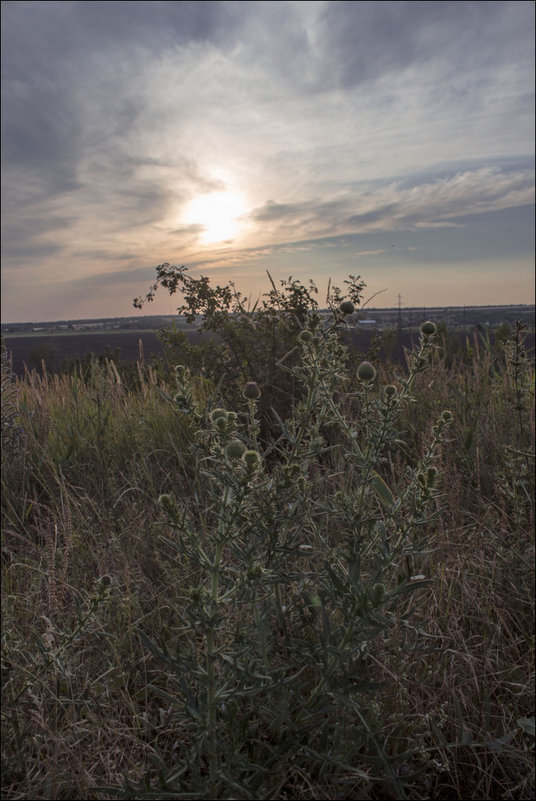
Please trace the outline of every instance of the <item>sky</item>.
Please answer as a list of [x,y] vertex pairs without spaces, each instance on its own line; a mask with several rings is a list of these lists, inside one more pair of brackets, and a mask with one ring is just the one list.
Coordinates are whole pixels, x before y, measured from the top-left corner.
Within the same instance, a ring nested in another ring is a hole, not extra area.
[[231,282],[253,301],[270,287],[267,270],[276,282],[290,277],[316,283],[323,306],[328,280],[340,287],[349,275],[361,275],[376,306],[425,306],[534,303],[534,2],[336,2],[247,2],[64,2],[1,2],[2,316],[4,323],[173,313],[182,299],[160,290],[152,304],[135,313],[132,299],[147,292],[160,262],[186,266],[193,276],[207,275],[216,285]]

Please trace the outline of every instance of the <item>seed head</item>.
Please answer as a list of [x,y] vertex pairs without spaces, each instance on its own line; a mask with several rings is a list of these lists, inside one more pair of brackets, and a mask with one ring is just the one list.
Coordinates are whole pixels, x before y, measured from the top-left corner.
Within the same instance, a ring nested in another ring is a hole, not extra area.
[[436,333],[437,329],[436,324],[430,321],[426,321],[421,325],[420,329],[421,333],[425,336],[430,336]]
[[223,433],[226,429],[228,422],[228,418],[226,417],[217,417],[214,422],[214,425],[217,430],[221,433]]
[[246,399],[251,400],[258,400],[261,395],[261,391],[259,385],[253,381],[248,381],[243,390],[243,394]]
[[359,366],[357,370],[357,376],[360,381],[364,382],[368,382],[373,381],[376,376],[376,370],[374,366],[368,361],[363,361]]
[[256,467],[260,460],[259,454],[254,450],[247,450],[242,454],[242,459],[248,468],[252,468]]
[[434,466],[429,466],[426,471],[426,476],[427,483],[430,487],[436,482],[438,474],[438,469]]
[[341,301],[339,308],[341,312],[345,315],[349,315],[354,313],[355,309],[353,302],[349,300]]
[[168,494],[163,494],[159,496],[158,501],[159,504],[165,512],[169,513],[173,513],[175,509],[175,503],[172,495]]
[[237,439],[231,439],[225,447],[225,453],[229,459],[236,460],[241,458],[246,450],[246,446],[241,440]]
[[375,605],[379,605],[383,598],[385,593],[385,589],[384,585],[380,583],[376,583],[372,589],[372,599]]
[[112,581],[111,576],[107,574],[104,574],[100,579],[100,587],[103,592],[107,590],[110,586]]

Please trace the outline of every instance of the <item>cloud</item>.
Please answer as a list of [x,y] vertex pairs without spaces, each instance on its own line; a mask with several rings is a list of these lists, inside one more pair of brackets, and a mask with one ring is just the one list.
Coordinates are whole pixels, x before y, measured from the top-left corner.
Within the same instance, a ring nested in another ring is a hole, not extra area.
[[487,166],[439,177],[422,175],[419,182],[395,181],[358,184],[347,190],[344,196],[330,201],[307,201],[300,203],[283,203],[271,201],[253,210],[250,218],[262,227],[268,225],[269,236],[300,238],[340,235],[346,233],[411,229],[421,227],[435,228],[458,226],[454,218],[523,206],[534,202],[534,170],[528,165],[523,168],[512,169]]
[[[524,58],[529,64],[534,54],[533,38],[526,35],[534,16],[533,4],[521,2],[399,2],[330,2],[325,4],[320,22],[324,63],[330,65],[330,80],[347,88],[370,82],[405,71],[425,68],[438,75],[455,76],[459,88],[469,85],[475,70],[480,74],[485,70],[494,71],[519,59],[519,42],[524,42]],[[327,54],[333,56],[328,63]]]
[[[327,247],[344,262],[347,250],[378,260],[370,251],[385,249],[374,237],[404,232],[445,235],[476,226],[475,219],[504,214],[533,202],[533,4],[521,2],[444,3],[430,2],[99,2],[8,2],[2,3],[2,204],[4,273],[23,269],[27,278],[46,276],[52,286],[92,275],[111,275],[157,261],[178,260],[215,270],[257,269],[262,259],[301,259]],[[200,194],[227,190],[243,196],[249,209],[241,235],[231,244],[206,249],[199,241],[203,227],[185,224],[185,206]]]

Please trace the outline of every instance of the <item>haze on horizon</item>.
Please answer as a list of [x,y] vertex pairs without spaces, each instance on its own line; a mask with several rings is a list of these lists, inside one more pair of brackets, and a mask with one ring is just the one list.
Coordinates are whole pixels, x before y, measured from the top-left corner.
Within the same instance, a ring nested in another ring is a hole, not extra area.
[[[314,279],[322,306],[329,277],[339,287],[350,273],[364,277],[368,296],[385,288],[374,304],[394,307],[400,292],[407,307],[533,303],[534,295],[534,3],[515,0],[504,2],[127,2],[7,2],[1,2],[2,98],[2,316],[3,322],[134,316],[132,298],[146,293],[159,263],[186,264],[193,275],[209,275],[214,283],[235,282],[239,290],[254,297],[269,289],[266,270],[275,278]],[[143,313],[171,314],[181,300],[161,291]]]

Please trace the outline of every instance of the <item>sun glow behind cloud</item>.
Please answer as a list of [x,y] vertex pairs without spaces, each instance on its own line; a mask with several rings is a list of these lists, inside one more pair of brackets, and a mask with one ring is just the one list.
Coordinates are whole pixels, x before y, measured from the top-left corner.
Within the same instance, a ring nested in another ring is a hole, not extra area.
[[197,196],[189,203],[184,212],[182,221],[188,225],[198,225],[202,227],[202,232],[200,238],[201,243],[205,245],[214,244],[234,240],[245,227],[244,218],[247,208],[243,198],[240,194],[230,191],[219,191]]

